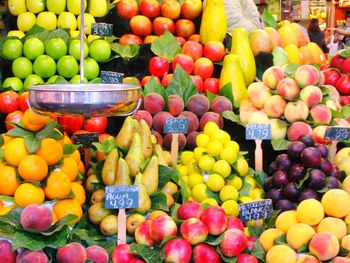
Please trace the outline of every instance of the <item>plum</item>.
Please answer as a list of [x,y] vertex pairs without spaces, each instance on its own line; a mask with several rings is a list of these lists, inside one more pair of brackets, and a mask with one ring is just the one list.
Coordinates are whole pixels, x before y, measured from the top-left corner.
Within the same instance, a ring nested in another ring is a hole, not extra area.
[[270,163],[268,170],[268,174],[271,175],[276,171],[278,170],[277,167],[276,161],[274,161]]
[[214,112],[221,114],[223,112],[227,110],[232,111],[233,108],[232,103],[229,99],[223,96],[217,96],[211,101],[210,105],[210,109]]
[[307,147],[302,151],[301,158],[303,164],[307,167],[315,168],[319,166],[321,162],[321,154],[319,150],[314,147]]
[[188,99],[187,108],[189,111],[193,112],[196,116],[200,117],[210,109],[210,104],[208,99],[205,95],[201,94],[196,94],[194,95],[193,95]]
[[275,208],[281,212],[292,210],[295,210],[296,208],[295,204],[289,200],[285,199],[283,199],[279,200],[275,205]]
[[320,200],[320,196],[315,190],[308,188],[306,188],[302,190],[301,189],[298,200],[299,203],[303,201],[303,200],[310,199],[315,199]]
[[281,154],[279,155],[278,155],[275,161],[276,161],[276,165],[278,170],[282,170],[286,171],[289,170],[292,164],[292,162],[289,158],[287,154]]
[[194,131],[192,131],[187,135],[186,140],[186,145],[189,150],[194,150],[194,147],[195,149],[197,145],[196,144],[196,138],[199,133],[200,132]]
[[286,172],[281,170],[279,170],[275,172],[272,177],[272,183],[274,187],[281,187],[287,185],[289,181],[288,180],[288,176]]
[[301,156],[301,152],[306,148],[306,146],[303,142],[299,141],[295,141],[290,143],[287,150],[287,155],[288,153],[289,158],[295,161],[299,161]]
[[174,94],[172,94],[168,96],[168,105],[169,111],[172,115],[176,117],[177,116],[184,110],[184,102],[182,98],[178,95]]
[[288,173],[288,176],[289,180],[293,182],[297,182],[304,178],[306,172],[304,166],[302,164],[298,163],[292,165]]
[[312,189],[317,190],[323,189],[326,185],[326,177],[324,173],[321,170],[317,169],[312,169],[309,174],[309,176],[306,182],[308,187]]
[[268,176],[264,182],[264,190],[267,191],[273,188],[272,179],[273,178],[271,175],[269,178]]
[[328,154],[328,149],[326,145],[324,144],[318,144],[314,147],[316,148],[320,151],[321,155],[323,158],[327,158]]
[[300,136],[299,141],[303,142],[307,147],[313,147],[315,144],[313,139],[311,135],[307,134],[304,134]]
[[281,189],[279,189],[273,188],[269,190],[266,195],[267,197],[267,198],[271,199],[273,203],[275,203],[281,199],[282,199],[282,193]]
[[321,160],[319,167],[320,170],[326,175],[327,175],[333,170],[333,166],[331,162],[327,159],[322,157]]
[[287,198],[288,200],[295,201],[298,199],[299,194],[299,190],[294,183],[290,182],[282,189],[282,193],[283,197]]
[[341,188],[341,184],[340,182],[337,178],[333,177],[327,177],[328,185],[329,189],[339,189]]
[[341,176],[341,173],[339,168],[334,164],[332,164],[332,168],[330,172],[326,175],[328,176],[331,177],[333,177],[339,180]]

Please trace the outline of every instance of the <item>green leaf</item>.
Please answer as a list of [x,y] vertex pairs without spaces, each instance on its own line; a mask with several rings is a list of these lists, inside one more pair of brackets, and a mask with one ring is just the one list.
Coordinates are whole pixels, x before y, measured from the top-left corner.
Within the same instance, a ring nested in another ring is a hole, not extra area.
[[343,106],[341,109],[342,115],[343,113],[343,118],[348,119],[350,116],[350,105],[345,105],[347,106]]
[[174,238],[179,238],[176,236],[168,236],[164,238],[163,239],[160,244],[160,246],[164,246],[165,244],[171,240],[176,239]]
[[338,53],[341,57],[346,58],[350,57],[350,46],[345,46],[345,48],[339,51],[338,52]]
[[38,232],[41,233],[41,234],[46,236],[50,236],[54,234],[55,234],[60,231],[64,228],[66,223],[71,221],[77,218],[77,216],[72,214],[69,214],[59,220],[53,225],[52,225],[48,231],[44,232]]
[[234,96],[232,90],[232,84],[233,83],[229,82],[228,83],[224,85],[224,86],[220,88],[219,94],[226,97],[227,98],[232,102],[232,105],[235,105],[234,101],[235,103]]
[[335,118],[343,118],[343,113],[342,115],[341,111],[334,110],[330,108],[332,115],[333,120]]
[[224,233],[220,234],[222,235],[216,236],[208,235],[208,236],[205,242],[206,243],[213,246],[218,246],[222,241],[224,237]]
[[265,229],[273,228],[275,227],[275,223],[277,218],[280,213],[280,210],[274,210],[274,213],[270,218],[266,219],[264,225]]
[[70,38],[70,37],[69,33],[66,30],[62,28],[59,28],[50,32],[49,33],[47,37],[46,42],[51,39],[54,38],[59,38],[63,39],[67,44]]
[[239,194],[245,196],[249,196],[249,193],[252,188],[251,184],[250,184],[245,181],[244,180],[242,188],[240,189]]
[[172,168],[166,167],[168,166],[158,165],[159,177],[159,181],[158,188],[161,189],[167,182],[172,181],[176,183],[179,181],[179,176],[178,171]]
[[1,201],[5,201],[15,203],[14,198],[15,197],[3,195],[0,195],[0,199]]
[[263,171],[258,171],[254,173],[254,179],[260,187],[262,189],[264,189],[264,182],[267,178],[267,174]]
[[180,206],[180,204],[176,203],[171,207],[170,215],[173,219],[177,219],[177,211]]
[[154,193],[150,196],[152,204],[152,209],[155,210],[160,210],[169,211],[169,209],[167,205],[167,199],[166,195],[162,192],[159,191]]
[[310,176],[309,169],[308,170],[303,178],[304,179],[302,179],[298,182],[296,184],[296,188],[299,189],[303,186],[304,183],[309,177]]
[[79,149],[81,145],[71,144],[64,144],[64,155],[68,155],[72,154],[75,150]]
[[107,154],[115,148],[117,148],[117,146],[115,142],[115,139],[112,135],[105,140],[103,142],[99,143],[96,142],[92,143],[96,148],[99,151],[103,153]]
[[183,70],[181,66],[177,65],[173,76],[169,85],[166,89],[166,95],[168,96],[172,94],[176,94],[180,96],[183,100],[186,107],[187,106],[188,100],[192,95],[197,94],[198,94],[198,91],[195,86],[193,82],[187,73]]
[[167,30],[166,29],[165,33],[152,42],[151,46],[151,50],[155,55],[166,58],[168,62],[172,62],[174,58],[177,54],[181,53],[181,47],[178,43],[174,36]]
[[220,246],[217,246],[216,250],[219,254],[223,262],[232,263],[236,263],[237,259],[237,257],[228,257],[223,254],[220,248]]
[[20,217],[21,213],[23,210],[22,208],[15,208],[11,210],[6,214],[1,216],[0,217],[0,222],[11,226],[17,230],[18,229],[21,227],[20,221]]
[[273,64],[274,66],[278,66],[282,67],[287,64],[288,64],[288,55],[285,50],[281,47],[275,47],[272,52],[273,58]]
[[12,137],[19,137],[34,136],[34,133],[27,130],[23,127],[18,124],[13,124],[14,128],[8,131],[6,134]]
[[45,43],[47,38],[48,38],[49,33],[50,32],[45,29],[37,25],[34,25],[28,32],[27,30],[25,37],[23,38],[23,42],[30,38],[35,37],[39,38],[43,43]]
[[141,244],[131,244],[129,250],[132,253],[138,255],[144,259],[147,263],[161,263],[164,261],[165,257],[164,252],[163,250],[159,251],[153,248],[153,249],[145,245]]
[[288,64],[283,67],[283,68],[285,75],[289,77],[293,77],[295,73],[299,66],[298,64]]
[[30,154],[34,154],[40,147],[40,141],[38,140],[33,136],[28,136],[24,137],[24,143],[26,148]]
[[232,111],[226,110],[228,111],[225,111],[221,113],[222,117],[231,121],[240,125],[244,126],[244,124],[242,123],[238,114],[236,114]]
[[2,222],[0,222],[0,235],[3,239],[4,238],[11,240],[13,237],[13,235],[15,232],[16,231],[15,228],[11,227],[7,224]]
[[145,96],[150,93],[154,92],[159,94],[163,97],[166,102],[167,100],[167,98],[164,86],[163,86],[152,76],[150,80],[148,81],[144,87],[143,92],[143,96]]
[[277,21],[271,13],[265,8],[262,15],[261,16],[262,21],[264,22],[265,26],[272,27],[277,29],[278,25]]
[[265,252],[261,243],[259,239],[257,239],[254,244],[253,250],[251,251],[251,255],[256,257],[257,258],[262,262],[265,262]]
[[290,143],[290,141],[283,139],[273,139],[275,140],[271,140],[271,144],[274,150],[276,151],[287,150],[288,147]]
[[210,102],[218,96],[219,95],[209,92],[211,91],[206,91],[206,95],[209,101]]
[[252,236],[258,238],[264,230],[265,229],[261,226],[248,225],[248,231],[251,237]]
[[286,239],[286,235],[284,234],[283,234],[279,236],[274,240],[274,244],[277,245],[286,245],[287,243]]
[[179,178],[180,190],[182,200],[182,204],[183,203],[189,199],[189,196],[187,188],[187,184],[184,179],[180,176]]
[[40,141],[41,140],[45,138],[52,138],[56,140],[59,140],[63,138],[63,136],[59,131],[60,125],[56,122],[52,120],[46,125],[46,126],[35,134],[35,138]]
[[110,43],[111,50],[118,54],[121,58],[125,59],[129,59],[133,58],[137,56],[139,52],[140,46],[135,44],[127,45],[122,45],[118,43]]
[[209,198],[213,198],[214,199],[218,202],[221,202],[220,198],[218,193],[215,193],[210,190],[207,188],[206,193],[207,194]]
[[0,136],[0,147],[2,147],[4,143],[4,139],[3,136]]
[[90,84],[96,84],[101,83],[101,78],[98,77],[88,82]]
[[307,253],[308,251],[308,245],[310,244],[306,243],[308,244],[305,244],[297,250],[297,253]]

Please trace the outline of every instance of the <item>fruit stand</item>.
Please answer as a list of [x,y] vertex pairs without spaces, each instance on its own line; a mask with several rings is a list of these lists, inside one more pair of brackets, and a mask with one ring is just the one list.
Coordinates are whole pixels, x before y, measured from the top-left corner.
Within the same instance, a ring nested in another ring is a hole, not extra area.
[[349,152],[350,127],[349,50],[345,48],[328,60],[320,48],[305,37],[298,24],[285,20],[278,22],[266,10],[262,16],[266,27],[248,33],[243,27],[227,32],[227,21],[222,1],[178,0],[123,0],[113,3],[103,0],[8,0],[6,35],[0,39],[1,70],[0,111],[0,262],[74,262],[153,263],[222,262],[255,263],[350,262],[350,185]]

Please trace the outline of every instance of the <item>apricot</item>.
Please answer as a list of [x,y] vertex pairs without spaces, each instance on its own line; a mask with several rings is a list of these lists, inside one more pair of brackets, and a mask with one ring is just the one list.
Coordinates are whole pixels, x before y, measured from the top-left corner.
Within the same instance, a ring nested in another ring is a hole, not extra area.
[[76,242],[73,242],[61,247],[57,250],[56,259],[58,263],[69,263],[73,262],[80,263],[84,263],[87,259],[87,254],[85,249],[80,243]]
[[[39,263],[37,262],[44,263],[48,263],[49,261],[49,259],[43,251],[33,251],[25,249],[18,253],[16,260],[16,263]],[[63,261],[62,262],[58,262],[58,263],[62,263]],[[3,258],[0,259],[3,260]],[[2,260],[1,262],[3,262]]]
[[165,120],[167,118],[173,118],[173,117],[169,112],[163,111],[161,111],[157,113],[153,116],[153,123],[152,125],[154,130],[155,130],[160,133],[163,133]]
[[26,206],[23,210],[20,217],[20,222],[22,226],[25,230],[34,230],[38,231],[43,232],[47,231],[51,226],[53,223],[53,215],[51,209],[43,205],[33,204],[29,204],[31,205]]
[[287,263],[295,263],[297,259],[297,256],[295,251],[288,246],[286,245],[276,245],[269,249],[269,250],[266,255],[266,263],[282,263],[280,262]]
[[324,208],[325,213],[329,216],[338,217],[336,218],[341,218],[349,214],[350,210],[350,198],[349,194],[345,191],[340,189],[331,189],[324,194],[321,201],[322,205]]
[[92,245],[86,248],[87,259],[88,259],[94,262],[103,263],[108,263],[109,259],[108,253],[107,252],[103,247],[96,245]]
[[250,45],[252,49],[254,56],[255,56],[261,52],[270,52],[272,51],[272,47],[268,33],[262,29],[254,29],[249,35],[249,39]]
[[168,106],[170,114],[171,114],[175,117],[179,115],[184,109],[184,102],[182,98],[178,95],[174,94],[168,96]]
[[264,31],[266,31],[268,33],[272,49],[273,48],[277,46],[281,46],[282,45],[282,41],[280,36],[276,29],[272,27],[264,27]]
[[152,114],[155,114],[162,111],[163,110],[165,105],[165,101],[163,97],[159,94],[154,92],[151,92],[144,97],[143,102],[143,107],[144,109]]
[[333,217],[326,217],[318,224],[317,228],[317,232],[328,232],[334,234],[338,239],[339,240],[344,237],[347,233],[347,227],[344,221],[341,219]]
[[262,246],[266,253],[271,247],[273,247],[275,239],[283,234],[284,233],[280,230],[276,228],[271,228],[266,230],[260,235],[259,239]]
[[290,247],[296,250],[300,249],[302,247],[306,244],[308,243],[315,233],[315,231],[310,225],[303,223],[299,223],[290,227],[287,233],[287,242]]
[[233,108],[232,103],[227,97],[221,96],[217,96],[211,101],[210,106],[210,110],[216,113],[222,114],[221,113],[227,110],[232,111]]
[[188,129],[188,133],[191,133],[189,132],[193,131],[197,130],[199,126],[199,122],[198,118],[193,112],[189,111],[184,111],[180,113],[179,118],[185,118],[189,119]]
[[199,125],[201,130],[203,130],[207,122],[212,121],[216,123],[221,130],[223,127],[223,119],[221,115],[217,113],[213,112],[207,112],[200,118]]
[[309,244],[309,251],[319,259],[319,260],[324,261],[329,260],[335,257],[339,253],[340,247],[339,242],[336,236],[331,233],[323,232],[319,233],[316,233],[312,238]]
[[5,262],[14,263],[16,260],[17,255],[17,251],[13,251],[12,248],[12,244],[8,240],[2,239],[4,240],[0,240],[0,257],[1,261]]
[[195,94],[189,98],[187,105],[187,109],[195,114],[199,117],[209,110],[210,106],[209,100],[208,99],[205,95],[201,94]]
[[299,257],[298,258],[298,259],[296,263],[320,263],[320,261],[315,257],[311,255],[303,255]]
[[336,258],[332,259],[331,263],[350,263],[350,258],[348,257],[343,257],[337,256],[339,257],[334,257]]
[[289,228],[299,222],[297,219],[297,212],[294,210],[290,210],[288,211],[282,212],[281,215],[280,213],[276,219],[276,220],[275,224],[276,228],[282,231],[286,234]]

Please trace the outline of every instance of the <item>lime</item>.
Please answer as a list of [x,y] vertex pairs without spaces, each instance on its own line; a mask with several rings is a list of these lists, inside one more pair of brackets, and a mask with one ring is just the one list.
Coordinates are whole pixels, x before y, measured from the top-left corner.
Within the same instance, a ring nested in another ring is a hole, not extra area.
[[[84,13],[84,34],[88,35],[91,34],[91,27],[94,22],[95,24],[95,19],[92,15],[88,13]],[[81,27],[80,23],[81,23],[80,13],[77,18],[77,23],[79,31]]]
[[220,191],[225,185],[225,181],[223,177],[221,175],[217,174],[213,173],[215,174],[210,174],[206,182],[206,184],[211,191],[216,192]]
[[215,122],[210,121],[206,123],[203,130],[204,134],[208,134],[206,135],[211,136],[221,129],[219,127]]
[[30,12],[25,12],[21,14],[17,17],[17,27],[20,31],[25,32],[26,32],[32,28],[36,23],[36,17],[34,13]]
[[43,78],[48,78],[52,76],[56,73],[56,64],[54,60],[54,59],[47,55],[39,55],[35,60],[33,66],[34,73],[38,75]]
[[221,142],[223,145],[227,142],[231,140],[230,135],[226,132],[222,130],[218,130],[218,131],[214,133],[211,137],[213,140],[217,140]]
[[253,200],[262,199],[263,195],[263,193],[262,189],[261,189],[257,187],[257,188],[252,189],[249,193],[249,197],[253,199]]
[[223,145],[220,141],[216,140],[210,140],[207,145],[207,150],[208,154],[216,157],[220,155],[220,154],[223,149]]
[[[78,84],[82,83],[80,81],[80,75],[76,75],[74,76],[70,79],[69,83],[74,84]],[[84,84],[88,83],[87,77],[86,79],[84,76]]]
[[8,9],[10,13],[14,16],[18,16],[19,15],[27,10],[26,7],[25,0],[8,0]]
[[221,206],[224,210],[227,216],[233,216],[238,217],[239,215],[239,207],[238,203],[234,200],[226,200]]
[[63,12],[58,16],[57,23],[57,27],[60,28],[67,28],[71,31],[74,31],[77,27],[77,21],[75,15],[69,12]]
[[238,153],[236,149],[233,147],[225,147],[220,153],[220,158],[227,161],[230,164],[232,164],[236,162],[238,157]]
[[93,41],[92,41],[89,48],[90,54],[90,56],[98,62],[103,62],[107,60],[108,60],[111,55],[111,48],[106,40],[102,39],[97,39]]
[[26,5],[28,10],[31,12],[36,13],[34,14],[39,13],[45,10],[45,0],[26,0]]
[[215,159],[211,156],[207,155],[202,155],[204,156],[200,157],[198,164],[199,168],[203,170],[208,172],[211,171],[215,163]]
[[213,172],[217,173],[224,177],[224,178],[230,175],[231,173],[231,167],[229,163],[225,160],[220,160],[216,161],[213,167]]
[[207,152],[206,148],[200,147],[196,147],[194,150],[194,157],[196,161],[199,161],[200,157],[205,153]]
[[48,11],[44,11],[46,12],[42,12],[37,15],[36,24],[41,27],[49,31],[52,31],[56,29],[57,25],[57,18],[55,14],[55,13]]
[[71,78],[78,74],[79,70],[79,66],[78,63],[74,57],[69,55],[65,55],[60,58],[57,63],[57,73],[65,78]]
[[240,190],[241,189],[243,184],[242,179],[238,176],[234,176],[234,177],[226,182],[227,183],[225,184],[232,185],[238,190]]
[[220,198],[221,201],[224,202],[228,200],[238,200],[238,198],[239,194],[236,188],[232,185],[225,185],[221,190],[219,194]]
[[237,152],[239,152],[240,148],[239,144],[235,141],[229,140],[231,141],[227,141],[224,145],[224,148],[233,147],[235,149],[236,149]]
[[16,91],[19,91],[23,89],[23,85],[22,80],[17,77],[9,77],[5,79],[2,85],[3,88],[10,88]]
[[31,61],[28,58],[24,57],[20,57],[16,59],[15,59],[12,64],[12,72],[14,76],[19,78],[22,79],[26,78],[28,75],[32,74],[33,70],[33,66]]
[[84,76],[89,80],[91,80],[98,77],[100,72],[100,69],[98,63],[92,58],[88,58],[84,60]]
[[24,32],[23,32],[19,30],[12,30],[7,33],[7,37],[19,37],[17,38],[21,39],[25,36]]
[[248,173],[249,167],[248,162],[243,158],[238,158],[236,164],[235,164],[237,172],[238,172],[240,176],[246,175]]
[[188,186],[192,189],[195,185],[204,183],[204,180],[202,174],[197,173],[193,173],[189,175]]
[[[80,40],[76,39],[73,39],[69,45],[69,49],[68,51],[69,55],[73,56],[76,60],[80,60]],[[84,40],[84,58],[88,58],[87,57],[89,53],[89,48],[86,42]]]
[[201,203],[201,205],[217,206],[218,206],[218,202],[213,198],[208,198],[204,199]]
[[188,174],[188,170],[187,166],[179,164],[176,165],[176,170],[179,172],[180,176],[187,176]]
[[16,38],[9,38],[7,39],[6,39],[2,47],[2,49],[3,57],[8,60],[14,60],[17,58],[21,57],[22,55],[23,44],[22,44],[21,40],[20,40]]
[[45,50],[46,54],[53,58],[54,60],[58,60],[61,57],[67,54],[67,45],[63,39],[61,38],[52,38],[47,42],[45,46]]
[[35,74],[31,74],[27,76],[24,81],[23,87],[26,91],[28,88],[29,87],[37,85],[44,84],[44,80],[39,76]]
[[37,57],[44,54],[44,44],[39,38],[33,37],[28,39],[24,42],[23,49],[23,53],[28,59],[33,60]]
[[204,184],[199,184],[193,187],[191,191],[191,194],[194,200],[198,202],[200,202],[207,198],[208,198],[208,196],[206,192],[207,191],[207,187],[206,184],[202,183]]
[[194,159],[194,152],[190,151],[183,151],[181,155],[180,160],[181,164],[186,165],[193,159]]

